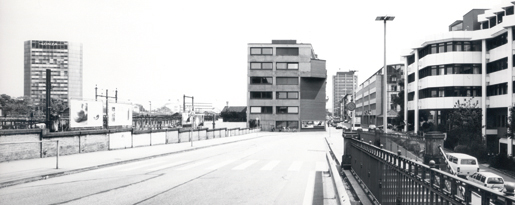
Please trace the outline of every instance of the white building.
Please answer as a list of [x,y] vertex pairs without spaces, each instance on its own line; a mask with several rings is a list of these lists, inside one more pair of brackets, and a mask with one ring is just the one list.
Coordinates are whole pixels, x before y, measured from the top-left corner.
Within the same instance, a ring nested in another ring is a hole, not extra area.
[[474,9],[463,16],[463,20],[456,21],[449,26],[449,32],[429,37],[419,44],[414,46],[411,52],[405,56],[405,66],[407,70],[405,74],[405,86],[407,94],[405,98],[405,116],[408,116],[407,112],[413,112],[414,116],[411,120],[404,118],[414,125],[414,131],[418,131],[420,124],[419,111],[425,110],[430,112],[430,119],[436,124],[444,123],[447,113],[453,108],[456,101],[473,98],[482,110],[482,133],[485,137],[490,151],[513,155],[515,147],[514,140],[506,137],[508,111],[514,104],[514,57],[513,59],[515,22],[514,7],[513,3],[507,3],[492,9]]

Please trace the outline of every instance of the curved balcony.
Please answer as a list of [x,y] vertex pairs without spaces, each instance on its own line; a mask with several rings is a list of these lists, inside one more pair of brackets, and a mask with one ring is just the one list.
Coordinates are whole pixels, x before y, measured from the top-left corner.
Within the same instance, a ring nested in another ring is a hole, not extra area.
[[[427,88],[446,87],[457,86],[480,86],[482,85],[481,78],[481,74],[450,74],[452,75],[447,75],[429,76],[419,80],[418,89],[416,90],[419,90]],[[413,89],[413,87],[410,88]]]
[[427,55],[423,58],[419,60],[419,64],[418,69],[424,68],[428,66],[433,66],[449,64],[480,64],[481,62],[481,51],[464,51],[460,52],[450,52],[433,54]]

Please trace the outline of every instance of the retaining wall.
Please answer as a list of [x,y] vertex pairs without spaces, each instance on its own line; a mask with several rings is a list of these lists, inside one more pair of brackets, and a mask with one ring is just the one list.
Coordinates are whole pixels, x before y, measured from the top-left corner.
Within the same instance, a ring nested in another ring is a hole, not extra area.
[[241,135],[260,131],[259,129],[237,128],[229,129],[225,128],[209,129],[205,128],[196,130],[168,129],[136,131],[132,129],[87,130],[49,133],[48,131],[40,129],[14,130],[0,130],[0,162],[57,156],[57,141],[59,141],[59,155],[67,155],[91,152],[124,149],[145,146],[150,146],[166,144],[190,142],[190,134],[192,141],[207,140],[217,138]]

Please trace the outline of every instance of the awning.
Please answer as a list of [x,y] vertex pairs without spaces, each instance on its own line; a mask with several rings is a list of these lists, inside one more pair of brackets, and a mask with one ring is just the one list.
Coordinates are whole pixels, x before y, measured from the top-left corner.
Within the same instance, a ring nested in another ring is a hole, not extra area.
[[[397,111],[393,110],[389,110],[387,114],[388,119],[389,118],[393,118],[397,117],[398,113]],[[381,115],[377,116],[379,117],[383,117],[382,113]]]

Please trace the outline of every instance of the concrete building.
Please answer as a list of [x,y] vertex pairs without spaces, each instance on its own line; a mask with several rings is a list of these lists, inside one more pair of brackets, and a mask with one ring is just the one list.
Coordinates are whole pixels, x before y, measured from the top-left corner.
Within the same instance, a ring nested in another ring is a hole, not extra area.
[[[367,128],[370,125],[382,126],[384,113],[383,110],[384,106],[383,75],[384,77],[383,67],[362,83],[358,87],[356,94],[356,110],[355,115],[358,121],[360,121],[363,128]],[[401,88],[397,83],[403,78],[404,68],[404,64],[391,64],[387,65],[388,71],[387,91],[388,103],[387,119],[388,123],[392,123],[401,109],[399,105],[394,104],[392,100],[396,97],[401,90]]]
[[296,40],[272,40],[272,43],[249,43],[248,48],[247,81],[248,79],[247,106],[247,124],[256,124],[264,130],[280,130],[284,129],[305,131],[310,130],[325,130],[326,116],[326,90],[325,92],[327,73],[325,60],[320,60],[315,53],[311,44],[300,43],[296,43]]
[[414,124],[414,131],[420,131],[420,111],[426,111],[430,112],[429,119],[436,125],[445,123],[446,116],[458,100],[472,99],[482,111],[482,133],[485,138],[489,152],[502,153],[513,156],[515,146],[514,139],[506,137],[507,129],[507,118],[509,114],[509,110],[514,104],[514,58],[513,54],[515,22],[514,7],[513,3],[508,2],[490,9],[474,9],[464,15],[462,20],[456,21],[449,27],[449,32],[429,37],[413,47],[412,51],[405,56],[405,64],[407,68],[405,85],[407,92],[405,103],[407,109],[414,117],[406,120]]
[[356,92],[358,82],[358,78],[355,74],[356,71],[351,71],[344,72],[337,72],[336,75],[333,75],[333,116],[337,117],[341,117],[343,112],[342,107],[342,98],[348,95],[354,96]]
[[82,48],[82,44],[65,41],[52,41],[30,40],[24,42],[24,96],[30,97],[31,101],[35,106],[39,107],[43,105],[46,94],[46,69],[50,69],[52,78],[51,83],[52,88],[51,93],[51,98],[58,98],[68,102],[69,99],[82,99],[83,95],[83,80]]

